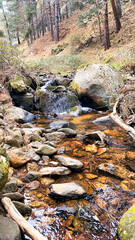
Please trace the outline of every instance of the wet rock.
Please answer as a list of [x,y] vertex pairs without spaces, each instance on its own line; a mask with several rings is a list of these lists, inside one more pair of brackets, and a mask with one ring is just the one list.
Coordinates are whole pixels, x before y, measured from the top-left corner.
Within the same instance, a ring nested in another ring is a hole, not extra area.
[[61,132],[62,132],[66,134],[67,137],[71,137],[71,138],[76,136],[77,135],[76,131],[72,130],[74,129],[68,128],[60,128],[60,129],[56,131]]
[[12,98],[15,104],[16,105],[20,107],[23,107],[25,110],[30,111],[34,109],[34,101],[35,103],[34,98],[34,91],[30,91],[32,92],[29,92],[22,94],[23,93],[19,94],[12,94]]
[[121,166],[111,164],[107,163],[102,163],[104,164],[100,164],[98,167],[98,169],[104,172],[106,172],[112,175],[122,179],[132,178],[135,179],[135,173],[132,172]]
[[11,219],[6,217],[0,216],[0,239],[3,240],[22,240],[21,233],[19,226],[12,220]]
[[65,121],[60,120],[58,121],[57,121],[50,123],[50,128],[54,130],[57,130],[61,128],[65,128],[69,127],[70,123]]
[[55,154],[57,151],[57,149],[51,146],[46,144],[44,144],[40,145],[40,146],[36,151],[37,154],[50,156],[51,155]]
[[13,201],[14,204],[18,211],[24,216],[31,213],[32,209],[28,206],[23,203],[17,201]]
[[44,167],[46,168],[41,168],[43,169],[39,170],[39,174],[40,172],[43,176],[48,175],[67,175],[71,173],[71,172],[68,168],[64,167]]
[[25,177],[25,181],[30,182],[31,182],[41,177],[43,175],[38,172],[34,171],[31,171],[27,173]]
[[74,182],[70,182],[70,183],[52,184],[49,189],[50,191],[49,195],[53,197],[64,198],[62,197],[67,198],[75,198],[84,196],[86,193],[84,189],[78,184]]
[[24,109],[17,107],[13,106],[9,108],[8,108],[6,112],[6,115],[4,117],[5,121],[11,122],[16,121],[20,123],[30,122],[34,120],[35,116],[34,118],[34,114],[27,112],[29,111],[23,110]]
[[7,158],[1,155],[0,156],[0,192],[2,190],[8,179],[8,172],[9,166],[9,162]]
[[121,240],[130,240],[128,239],[134,240],[135,238],[135,205],[131,207],[130,207],[127,212],[124,213],[120,220],[118,227],[118,235],[120,239]]
[[100,109],[107,108],[111,108],[111,103],[114,103],[116,99],[116,91],[117,93],[122,85],[123,87],[123,81],[121,76],[118,71],[114,68],[108,65],[103,65],[93,64],[78,70],[70,86],[70,89],[72,89],[77,92],[77,93],[82,104],[84,106]]
[[109,115],[101,117],[100,117],[93,121],[93,123],[97,124],[110,125],[116,125],[114,121],[111,119]]
[[57,207],[55,209],[55,214],[59,216],[61,216],[65,218],[69,217],[71,215],[75,215],[77,211],[77,208],[75,207],[69,207],[65,205],[61,205],[63,206]]
[[83,167],[83,163],[81,161],[68,157],[59,155],[55,155],[55,159],[57,160],[63,165],[67,167],[70,167],[71,169],[78,170],[82,168]]
[[22,194],[18,192],[10,192],[12,193],[8,193],[2,194],[2,197],[0,198],[6,197],[10,198],[12,200],[16,201],[20,201],[24,200],[24,196]]
[[7,155],[10,163],[12,167],[15,167],[13,168],[19,167],[23,165],[29,161],[33,159],[30,158],[32,157],[28,155],[23,148],[20,148],[16,149],[12,149],[7,151]]
[[55,182],[55,180],[51,178],[45,177],[44,177],[40,179],[41,185],[45,187],[47,187],[51,185],[51,184]]
[[131,170],[135,171],[135,152],[131,151],[133,152],[129,151],[126,153],[126,164]]
[[59,163],[54,161],[50,161],[49,165],[55,167],[56,167],[60,164]]
[[66,138],[66,134],[63,132],[51,132],[53,133],[48,133],[45,135],[48,141],[54,141],[55,143],[59,143],[64,139]]
[[122,181],[120,185],[124,191],[135,191],[135,180],[127,179],[129,180],[126,180]]
[[97,132],[93,132],[85,135],[83,139],[85,141],[83,142],[89,143],[93,143],[95,141],[100,141],[103,145],[106,141],[106,136],[103,132],[99,131],[95,131]]
[[23,80],[18,80],[16,81],[10,81],[10,86],[11,84],[12,91],[14,91],[14,93],[19,93],[17,94],[21,93],[25,93],[27,91],[27,87],[24,82]]
[[98,151],[98,149],[96,145],[95,144],[89,145],[91,144],[87,145],[85,149],[86,149],[86,152],[91,152],[92,154],[96,154]]
[[51,91],[53,92],[57,92],[55,93],[61,92],[65,92],[66,91],[66,87],[65,87],[61,85],[60,85],[56,87]]
[[30,162],[28,162],[26,166],[26,168],[28,172],[31,171],[37,171],[38,167],[39,168],[38,164],[34,161]]
[[26,188],[29,188],[31,190],[35,190],[39,188],[40,186],[40,182],[36,180],[32,181],[34,182],[26,183],[25,187],[26,185]]
[[7,182],[3,190],[3,193],[17,192],[18,187],[17,182],[18,181],[14,178],[11,178],[9,182]]

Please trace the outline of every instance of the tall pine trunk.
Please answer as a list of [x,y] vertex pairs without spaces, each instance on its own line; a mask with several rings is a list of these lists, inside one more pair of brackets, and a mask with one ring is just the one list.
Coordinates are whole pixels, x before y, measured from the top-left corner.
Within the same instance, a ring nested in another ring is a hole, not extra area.
[[59,2],[58,0],[55,0],[55,42],[57,43],[59,40],[59,18],[58,14]]
[[111,47],[110,40],[109,28],[108,17],[108,7],[107,0],[103,0],[104,15],[104,45],[105,51],[109,49]]
[[111,0],[111,3],[113,11],[116,24],[116,29],[117,33],[121,28],[121,24],[120,21],[117,10],[114,0]]
[[116,5],[119,18],[123,17],[122,16],[121,2],[121,0],[116,0]]
[[2,9],[5,21],[8,35],[9,41],[11,47],[12,49],[12,41],[9,29],[9,26],[7,18],[3,5],[3,2],[2,5]]
[[54,36],[53,23],[52,14],[51,9],[50,0],[48,0],[48,5],[49,17],[51,29],[51,33],[52,41],[54,41]]
[[[20,19],[22,20],[22,24],[25,31],[26,31],[27,25],[26,19],[25,18],[22,4],[21,0],[18,0],[19,9],[20,15]],[[27,43],[28,47],[30,45],[29,38],[29,37],[26,38]],[[26,1],[26,3],[27,3],[27,2]]]

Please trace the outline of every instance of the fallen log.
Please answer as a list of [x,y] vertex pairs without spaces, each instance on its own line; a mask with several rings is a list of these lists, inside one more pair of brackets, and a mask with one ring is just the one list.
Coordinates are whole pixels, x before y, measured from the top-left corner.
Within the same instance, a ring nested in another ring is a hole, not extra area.
[[30,223],[25,220],[25,219],[19,212],[16,208],[15,206],[9,198],[5,197],[4,196],[1,201],[5,208],[7,212],[9,217],[11,218],[19,225],[23,232],[34,240],[47,240],[47,238],[45,237],[36,230]]
[[113,112],[109,115],[113,121],[127,132],[128,132],[128,133],[135,141],[135,129],[125,123],[124,122],[119,116],[117,113],[117,106],[119,101],[117,101],[114,106],[113,108]]

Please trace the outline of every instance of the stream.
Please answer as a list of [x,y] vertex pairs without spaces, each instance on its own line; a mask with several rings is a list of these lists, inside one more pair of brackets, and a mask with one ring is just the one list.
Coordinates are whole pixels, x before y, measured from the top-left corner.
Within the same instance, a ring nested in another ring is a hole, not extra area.
[[[92,111],[79,117],[67,116],[60,116],[47,120],[43,117],[35,121],[34,125],[48,129],[50,122],[58,120],[65,120],[71,123],[72,128],[77,132],[77,137],[73,138],[68,138],[57,146],[58,154],[63,154],[77,159],[84,163],[84,168],[80,171],[73,171],[69,176],[60,176],[54,177],[55,183],[60,183],[75,182],[80,184],[84,188],[87,193],[83,198],[75,199],[54,199],[48,196],[48,187],[43,187],[42,184],[35,184],[31,184],[29,188],[20,189],[20,192],[24,194],[25,198],[25,204],[32,208],[32,214],[26,217],[27,221],[29,222],[45,236],[50,240],[69,240],[67,239],[80,240],[86,239],[93,240],[118,240],[117,235],[117,229],[118,223],[122,215],[131,205],[135,204],[135,188],[130,179],[122,179],[98,170],[98,165],[102,163],[109,163],[122,166],[129,168],[126,161],[126,156],[127,152],[132,154],[134,152],[131,139],[119,127],[111,125],[100,125],[92,122],[99,117],[106,115],[107,113]],[[92,150],[90,144],[83,143],[83,136],[86,134],[98,130],[103,131],[108,137],[110,144],[105,146],[92,144]],[[14,171],[14,176],[23,181],[26,173],[26,168],[22,167],[18,172],[18,169]],[[37,171],[43,167],[41,162],[39,162]],[[26,235],[24,239],[30,239]],[[48,163],[46,159],[46,166]]]

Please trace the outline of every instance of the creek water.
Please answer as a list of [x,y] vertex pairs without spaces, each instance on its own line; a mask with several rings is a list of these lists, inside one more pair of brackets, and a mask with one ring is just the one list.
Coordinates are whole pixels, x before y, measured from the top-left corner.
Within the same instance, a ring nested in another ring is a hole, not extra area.
[[[25,203],[32,207],[32,214],[26,218],[31,224],[50,240],[66,240],[70,239],[77,240],[110,240],[114,239],[117,240],[117,227],[121,216],[135,201],[135,186],[131,186],[131,180],[129,179],[124,180],[97,170],[98,165],[102,163],[111,163],[115,165],[123,166],[128,168],[126,157],[127,152],[133,153],[132,140],[117,126],[94,124],[93,121],[97,118],[106,114],[107,113],[98,113],[92,110],[90,113],[77,117],[67,116],[63,117],[59,116],[55,119],[47,120],[43,118],[37,120],[34,125],[49,129],[50,122],[61,119],[71,122],[72,128],[76,130],[77,134],[77,138],[68,138],[57,146],[59,154],[64,154],[80,160],[84,163],[84,167],[82,171],[74,172],[67,176],[54,177],[55,183],[77,182],[85,189],[87,193],[85,197],[78,199],[54,199],[48,196],[48,187],[44,187],[40,184],[34,184],[29,188],[24,188]],[[93,145],[91,150],[90,144],[85,144],[82,139],[83,135],[98,130],[103,131],[108,137],[110,144],[106,146],[98,145]],[[23,180],[27,170],[23,167],[21,170],[15,172],[15,176]],[[42,164],[38,164],[38,169],[42,168]],[[26,240],[31,238],[25,237]]]

